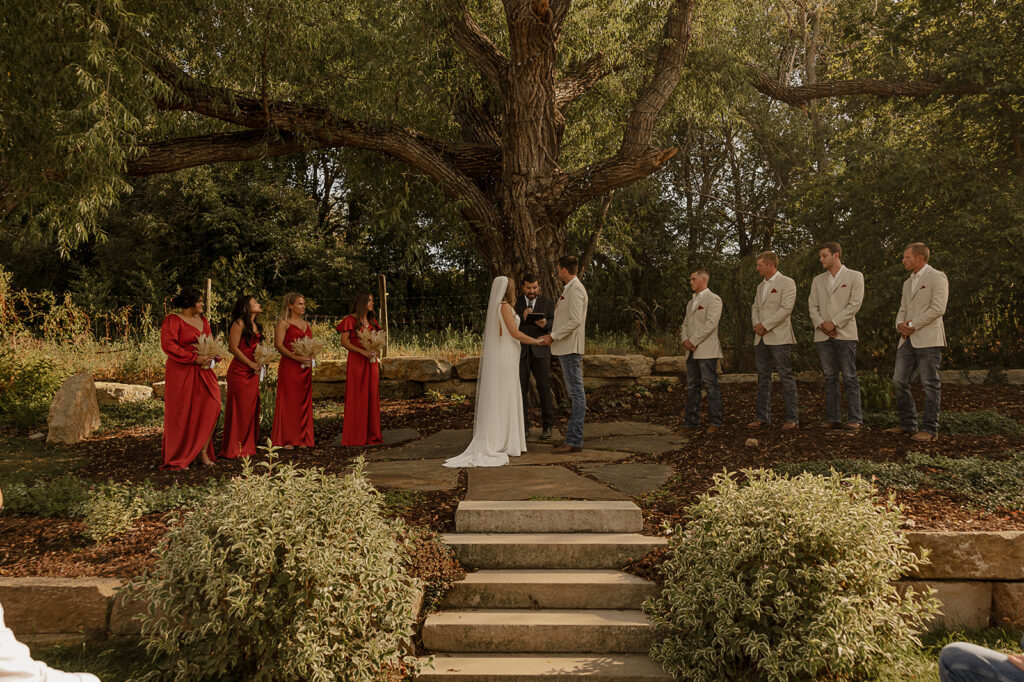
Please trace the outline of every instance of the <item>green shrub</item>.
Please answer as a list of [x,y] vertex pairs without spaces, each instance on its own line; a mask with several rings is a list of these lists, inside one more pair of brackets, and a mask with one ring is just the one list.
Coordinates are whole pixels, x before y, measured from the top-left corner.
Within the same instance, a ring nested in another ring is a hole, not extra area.
[[20,358],[14,350],[7,348],[0,351],[0,425],[26,430],[45,424],[50,404],[62,381],[63,376],[53,362],[44,358]]
[[101,422],[100,433],[110,432],[139,427],[148,428],[162,428],[164,416],[164,402],[155,398],[136,402],[122,404],[100,405]]
[[863,410],[867,412],[886,412],[892,410],[895,405],[894,390],[892,378],[874,371],[866,371],[858,374]]
[[383,517],[380,498],[363,475],[363,461],[345,478],[275,463],[272,456],[265,475],[257,475],[249,461],[244,462],[242,475],[214,491],[170,529],[157,549],[154,567],[130,586],[131,598],[150,604],[149,614],[143,617],[143,634],[156,667],[150,678],[185,680],[383,680],[400,677],[415,667],[415,657],[403,647],[412,635],[419,582],[402,571],[408,558],[403,523]]
[[177,483],[165,488],[155,488],[148,479],[139,485],[113,482],[94,484],[68,474],[49,480],[37,481],[31,484],[15,483],[5,489],[5,502],[7,510],[47,517],[83,518],[85,526],[84,535],[97,542],[122,533],[129,529],[134,521],[146,514],[191,507],[222,483],[215,478],[200,486],[182,486]]
[[[939,413],[939,432],[952,435],[976,435],[980,436],[1001,435],[1024,435],[1024,426],[1005,414],[995,410],[978,410],[968,412],[948,411]],[[895,412],[867,412],[865,416],[865,425],[873,427],[886,428],[899,426],[899,418]]]
[[46,517],[58,517],[77,518],[83,515],[83,506],[90,494],[90,483],[69,474],[49,480],[37,481],[31,484],[21,483],[14,483],[4,487],[4,502],[6,510]]
[[661,596],[644,604],[659,633],[651,654],[677,679],[710,681],[729,680],[867,680],[884,672],[904,673],[908,654],[920,645],[916,633],[937,609],[937,603],[912,592],[901,596],[893,582],[920,563],[899,529],[899,512],[892,502],[879,502],[870,484],[859,478],[801,476],[790,480],[764,470],[745,471],[748,481],[742,485],[729,475],[717,475],[712,490],[688,510],[692,520],[685,531],[678,526],[671,537],[668,558],[662,569],[666,582]]
[[994,459],[978,456],[955,458],[940,455],[932,456],[920,453],[909,453],[905,463],[882,463],[858,459],[830,460],[776,465],[775,470],[792,476],[799,473],[826,474],[834,470],[844,475],[856,475],[875,480],[880,487],[891,490],[915,490],[924,486],[955,493],[973,506],[989,510],[1005,509],[1024,510],[1024,491],[1018,482],[1024,478],[1024,452],[1016,451],[1004,459]]

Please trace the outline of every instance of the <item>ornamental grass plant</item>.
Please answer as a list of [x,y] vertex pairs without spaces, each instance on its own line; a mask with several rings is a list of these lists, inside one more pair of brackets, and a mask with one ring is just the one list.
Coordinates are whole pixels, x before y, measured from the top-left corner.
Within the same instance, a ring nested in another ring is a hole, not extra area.
[[917,635],[939,606],[932,598],[896,587],[895,582],[921,562],[899,530],[899,510],[891,500],[879,499],[869,482],[857,477],[803,475],[790,479],[765,470],[749,470],[742,484],[734,475],[717,475],[712,490],[688,510],[692,520],[686,528],[675,527],[663,568],[664,587],[660,596],[644,605],[659,633],[651,654],[678,680],[716,682],[724,680],[837,680],[906,679],[912,654],[922,646]]
[[364,476],[361,459],[349,476],[339,477],[275,462],[272,451],[270,462],[244,465],[243,474],[212,492],[170,529],[156,551],[155,566],[129,586],[129,598],[150,605],[142,620],[142,634],[155,667],[145,679],[197,680],[333,680],[378,682],[401,678],[414,670],[415,658],[406,646],[411,639],[420,590],[419,581],[405,573],[408,553],[405,525],[382,515],[382,500]]

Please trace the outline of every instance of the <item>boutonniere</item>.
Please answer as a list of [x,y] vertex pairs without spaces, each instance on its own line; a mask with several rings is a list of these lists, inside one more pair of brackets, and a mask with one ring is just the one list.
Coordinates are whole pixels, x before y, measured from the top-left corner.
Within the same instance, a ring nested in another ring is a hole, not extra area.
[[699,311],[704,309],[704,307],[700,305],[699,305],[697,310]]
[[562,297],[561,295],[559,300],[565,300],[564,294]]
[[773,288],[770,293],[777,293],[777,289]]

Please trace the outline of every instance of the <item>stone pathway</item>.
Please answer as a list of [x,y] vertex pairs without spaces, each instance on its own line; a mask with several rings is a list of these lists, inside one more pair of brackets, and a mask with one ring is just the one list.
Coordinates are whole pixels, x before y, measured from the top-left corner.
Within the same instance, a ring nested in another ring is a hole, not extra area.
[[[549,442],[539,442],[540,428],[534,428],[528,443],[528,452],[511,460],[508,467],[468,469],[469,488],[467,499],[485,500],[527,500],[541,497],[605,500],[623,499],[659,488],[673,473],[670,466],[647,463],[622,463],[637,454],[656,454],[686,446],[687,439],[673,435],[668,427],[641,422],[586,423],[584,431],[586,446],[580,453],[552,454],[553,443],[561,442],[559,433]],[[377,447],[366,450],[367,474],[376,487],[424,491],[450,490],[458,486],[459,470],[443,468],[442,461],[461,453],[472,440],[472,429],[443,430],[421,439],[413,429],[384,431],[385,443],[400,445],[392,448]],[[585,464],[581,469],[589,476],[583,476],[566,467]]]

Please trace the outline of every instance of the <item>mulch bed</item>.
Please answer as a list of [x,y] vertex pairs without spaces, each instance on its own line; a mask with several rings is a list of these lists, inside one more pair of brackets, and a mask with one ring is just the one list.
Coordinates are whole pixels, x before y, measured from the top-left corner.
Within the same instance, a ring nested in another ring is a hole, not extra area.
[[[753,418],[754,386],[730,384],[722,386],[725,428],[713,438],[698,434],[686,448],[660,455],[634,457],[635,461],[654,461],[672,464],[679,474],[670,484],[666,503],[645,503],[645,524],[648,532],[659,533],[664,522],[682,522],[681,510],[708,489],[712,476],[725,470],[764,467],[783,461],[853,458],[900,462],[912,451],[957,456],[976,453],[995,457],[1009,450],[1024,449],[1024,437],[943,436],[936,444],[918,444],[871,429],[851,437],[819,428],[816,416],[824,413],[821,386],[800,384],[800,399],[806,425],[795,432],[772,428],[751,432],[743,426]],[[0,576],[135,576],[151,559],[150,550],[166,530],[161,514],[139,520],[129,533],[105,544],[93,545],[81,535],[81,522],[62,519],[45,519],[13,514],[0,514]],[[239,473],[243,465],[237,460],[220,460],[216,467],[172,472],[159,470],[161,433],[155,429],[130,429],[97,436],[72,449],[88,457],[76,475],[93,480],[141,481],[148,478],[158,485],[176,482],[191,484]],[[910,526],[919,529],[972,530],[1024,529],[1024,514],[1012,511],[982,512],[944,491],[925,489],[896,495]],[[661,423],[675,428],[682,424],[686,392],[678,388],[635,396],[621,389],[603,389],[589,396],[588,421],[634,420]],[[418,399],[386,401],[381,407],[384,428],[415,428],[424,436],[439,430],[472,427],[473,404]],[[942,409],[961,411],[996,409],[1024,424],[1024,386],[962,386],[944,385]],[[337,472],[350,467],[360,450],[329,445],[341,431],[340,418],[319,419],[315,429],[316,447],[281,452],[280,460]],[[416,505],[397,511],[410,524],[439,531],[453,530],[455,506],[465,493],[465,474],[454,491],[419,494]],[[781,397],[775,392],[773,414],[781,415]],[[744,442],[751,437],[759,439],[758,447],[747,447]]]

